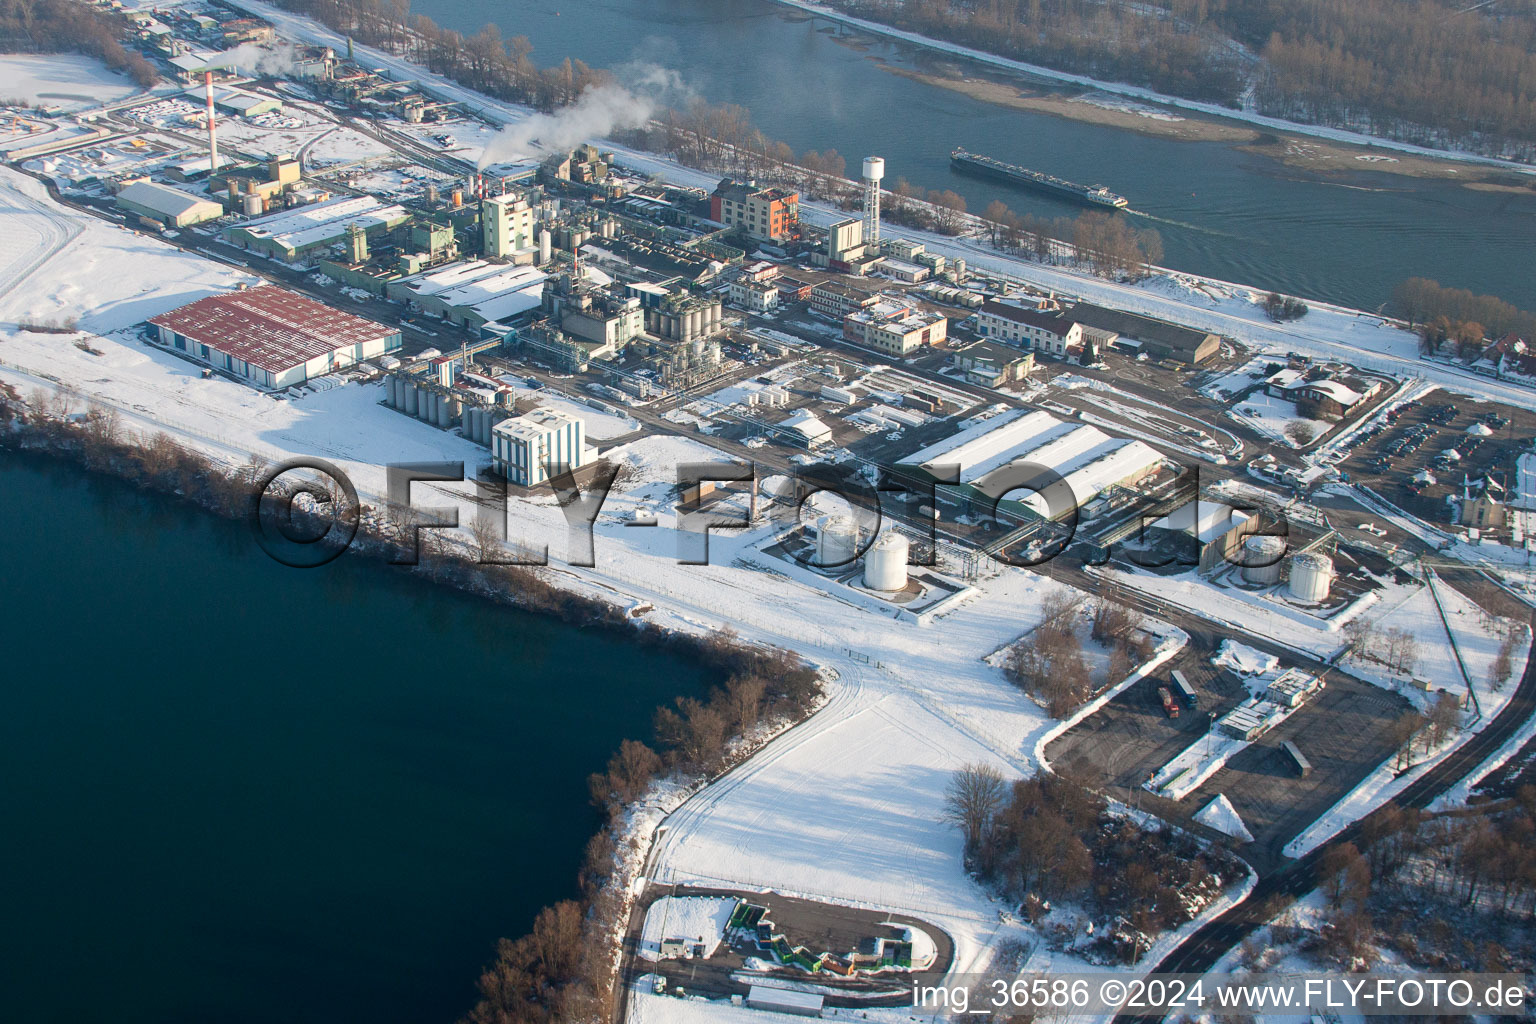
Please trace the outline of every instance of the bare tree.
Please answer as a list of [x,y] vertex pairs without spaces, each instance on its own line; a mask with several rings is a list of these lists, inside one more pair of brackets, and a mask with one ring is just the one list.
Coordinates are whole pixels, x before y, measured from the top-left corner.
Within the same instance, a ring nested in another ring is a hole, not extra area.
[[1003,777],[995,767],[982,763],[971,763],[963,766],[954,773],[946,789],[944,815],[945,821],[961,829],[967,852],[974,854],[980,850],[1004,801],[1006,789]]

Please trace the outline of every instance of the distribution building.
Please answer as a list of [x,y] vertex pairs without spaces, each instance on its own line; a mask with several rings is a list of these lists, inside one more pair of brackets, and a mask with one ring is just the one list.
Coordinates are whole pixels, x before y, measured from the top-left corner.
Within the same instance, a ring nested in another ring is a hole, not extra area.
[[148,319],[160,342],[211,365],[267,388],[284,388],[401,348],[401,331],[329,307],[271,284],[209,297]]
[[575,470],[587,462],[583,419],[550,408],[538,408],[524,415],[502,420],[493,428],[491,449],[495,468],[514,484],[531,488],[550,479],[549,469],[565,467]]

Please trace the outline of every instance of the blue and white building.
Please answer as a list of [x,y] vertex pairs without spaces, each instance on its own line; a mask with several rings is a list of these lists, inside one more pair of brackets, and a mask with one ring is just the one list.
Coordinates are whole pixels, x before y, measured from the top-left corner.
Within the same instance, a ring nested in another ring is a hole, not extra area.
[[589,461],[589,452],[585,444],[584,421],[579,417],[550,408],[539,408],[523,415],[502,420],[493,428],[491,448],[495,468],[513,484],[530,487],[547,482],[552,468],[557,474],[562,466],[575,470]]

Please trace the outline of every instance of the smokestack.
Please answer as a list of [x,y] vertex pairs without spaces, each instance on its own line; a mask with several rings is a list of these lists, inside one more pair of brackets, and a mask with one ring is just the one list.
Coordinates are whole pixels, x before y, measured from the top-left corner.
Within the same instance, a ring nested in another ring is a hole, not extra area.
[[218,161],[218,156],[216,136],[214,98],[212,75],[212,71],[205,71],[205,77],[208,131],[210,148],[210,175],[216,173]]

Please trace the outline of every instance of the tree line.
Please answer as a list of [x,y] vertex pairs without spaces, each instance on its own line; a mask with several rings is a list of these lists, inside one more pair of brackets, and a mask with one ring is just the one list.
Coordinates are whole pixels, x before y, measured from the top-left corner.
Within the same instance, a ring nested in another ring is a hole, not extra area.
[[1530,921],[1536,914],[1536,861],[1528,853],[1536,839],[1536,787],[1524,786],[1511,798],[1466,813],[1433,814],[1389,805],[1362,821],[1360,843],[1344,843],[1327,849],[1320,864],[1321,889],[1328,905],[1323,927],[1304,944],[1329,961],[1355,969],[1367,968],[1380,959],[1382,946],[1393,950],[1411,965],[1438,971],[1524,971],[1536,963]]
[[1430,354],[1439,353],[1448,343],[1454,345],[1458,354],[1464,358],[1475,358],[1485,346],[1488,338],[1499,338],[1512,333],[1530,342],[1536,340],[1536,314],[1521,309],[1495,296],[1476,294],[1469,290],[1443,286],[1431,279],[1416,277],[1402,282],[1393,290],[1388,310],[1403,319],[1419,334],[1423,349]]
[[1220,847],[1205,847],[1187,833],[1164,826],[1143,828],[1130,819],[1112,814],[1106,801],[1075,780],[1046,772],[1008,784],[995,767],[970,763],[954,773],[946,791],[945,820],[962,832],[966,867],[1037,921],[1055,900],[1076,900],[1093,916],[1111,921],[1089,945],[1085,955],[1096,963],[1134,962],[1158,933],[1190,920],[1244,870],[1234,856]]
[[[1536,12],[1529,2],[1473,5],[1456,0],[1162,0],[1133,4],[1106,4],[1099,0],[847,0],[843,7],[862,17],[989,52],[1062,70],[1149,87],[1170,95],[1242,106],[1247,89],[1260,112],[1304,121],[1355,128],[1392,138],[1439,146],[1457,145],[1529,159],[1536,155]],[[1259,59],[1246,58],[1236,43]]]
[[126,49],[119,40],[128,33],[128,23],[121,14],[70,0],[0,0],[0,52],[57,53],[74,52],[96,57],[112,69],[127,74],[142,88],[149,88],[160,80],[154,67],[143,55]]

